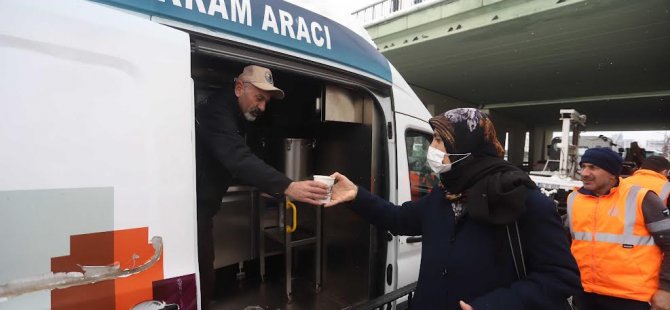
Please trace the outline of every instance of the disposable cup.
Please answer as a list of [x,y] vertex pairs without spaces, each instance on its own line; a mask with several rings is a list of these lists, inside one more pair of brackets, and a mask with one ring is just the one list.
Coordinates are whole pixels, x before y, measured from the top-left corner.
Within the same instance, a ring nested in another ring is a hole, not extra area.
[[327,197],[319,202],[323,203],[327,203],[331,201],[332,195],[332,188],[334,184],[335,178],[329,176],[321,175],[314,175],[314,180],[325,184],[328,185],[328,189]]

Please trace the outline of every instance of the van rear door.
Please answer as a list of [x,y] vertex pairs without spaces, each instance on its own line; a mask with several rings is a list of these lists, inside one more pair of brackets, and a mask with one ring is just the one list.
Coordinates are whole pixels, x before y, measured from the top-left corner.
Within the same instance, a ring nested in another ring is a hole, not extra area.
[[[0,284],[53,272],[82,271],[78,265],[110,265],[118,263],[122,269],[143,264],[153,253],[149,240],[154,236],[162,236],[164,246],[163,255],[156,265],[140,274],[123,279],[63,289],[30,293],[0,303],[2,309],[103,308],[127,309],[144,300],[157,299],[155,285],[162,283],[170,290],[177,287],[195,302],[196,245],[193,128],[193,95],[190,65],[190,47],[188,34],[122,11],[87,1],[56,1],[47,3],[30,1],[1,1],[0,6],[0,128],[0,246]],[[180,281],[162,282],[180,277]]]

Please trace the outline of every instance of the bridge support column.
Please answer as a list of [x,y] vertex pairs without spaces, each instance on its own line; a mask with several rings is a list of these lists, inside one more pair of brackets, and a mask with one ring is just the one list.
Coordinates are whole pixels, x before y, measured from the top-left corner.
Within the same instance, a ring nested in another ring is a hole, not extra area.
[[506,134],[507,134],[507,160],[515,165],[520,166],[523,164],[524,154],[525,134],[527,130],[525,125],[501,115],[491,110],[490,115],[495,126],[498,139],[504,146]]
[[524,156],[525,136],[526,132],[524,128],[517,127],[513,127],[509,132],[508,136],[509,140],[508,145],[508,161],[517,166],[523,166]]
[[[546,159],[546,146],[550,140],[547,140],[546,131],[546,127],[535,127],[530,130],[529,155],[529,161],[531,168],[535,162]],[[551,133],[550,131],[549,139],[551,139]]]

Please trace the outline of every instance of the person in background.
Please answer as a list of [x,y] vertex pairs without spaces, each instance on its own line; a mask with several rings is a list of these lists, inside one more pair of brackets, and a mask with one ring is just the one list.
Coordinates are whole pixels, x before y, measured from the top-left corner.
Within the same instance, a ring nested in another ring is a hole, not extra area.
[[670,170],[670,161],[662,156],[650,156],[643,161],[640,169],[635,172],[632,176],[624,179],[624,182],[629,184],[636,185],[652,190],[659,196],[666,207],[670,205],[670,199],[667,198],[670,196],[670,182],[668,182],[668,173]]
[[211,96],[196,108],[196,146],[198,250],[202,309],[209,309],[214,290],[215,276],[214,271],[213,218],[220,208],[222,198],[234,178],[247,185],[253,186],[266,193],[276,197],[288,196],[299,201],[318,205],[320,200],[327,197],[327,185],[314,181],[293,181],[254,155],[245,142],[245,122],[252,122],[265,111],[266,105],[271,98],[281,99],[285,96],[282,90],[274,86],[271,70],[259,66],[251,65],[245,67],[242,73],[236,78],[233,89],[225,89]]
[[584,292],[576,298],[578,309],[583,310],[615,309],[619,310],[652,309],[656,310],[670,309],[670,241],[670,220],[666,217],[664,205],[655,193],[639,186],[630,184],[619,177],[623,162],[620,156],[609,148],[591,148],[585,152],[580,161],[582,187],[574,190],[568,197],[567,206],[568,224],[572,238],[571,250],[579,265]]
[[[569,245],[554,203],[541,193],[525,172],[502,159],[504,151],[498,140],[491,120],[477,109],[466,108],[450,110],[429,120],[435,132],[427,157],[431,169],[440,176],[441,186],[433,189],[431,193],[414,202],[410,201],[397,206],[357,186],[342,174],[335,173],[331,176],[336,178],[331,200],[326,207],[348,202],[349,207],[373,224],[397,235],[422,235],[422,253],[419,276],[412,308],[421,309],[562,309],[567,297],[581,290],[577,265],[569,250]],[[528,276],[522,281],[516,269],[506,228],[516,223],[518,227]]]
[[626,155],[625,161],[635,163],[636,167],[636,169],[640,168],[645,157],[645,152],[639,147],[638,143],[634,141],[635,142],[631,142],[629,149]]

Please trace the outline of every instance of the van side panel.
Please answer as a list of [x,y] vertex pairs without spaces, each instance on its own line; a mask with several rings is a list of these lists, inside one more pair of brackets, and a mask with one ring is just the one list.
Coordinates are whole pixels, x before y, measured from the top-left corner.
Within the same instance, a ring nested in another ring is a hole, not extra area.
[[[187,34],[114,9],[85,1],[54,1],[47,4],[30,1],[2,1],[0,5],[0,116],[0,236],[0,249],[9,255],[0,255],[0,283],[57,271],[78,271],[75,266],[119,263],[122,269],[144,263],[153,252],[148,240],[153,236],[162,236],[164,246],[163,255],[150,278],[154,281],[196,273],[195,201],[193,89],[190,73],[189,39]],[[53,306],[49,292],[37,292],[0,302],[0,309],[46,309]],[[128,293],[127,297],[111,296],[116,308],[126,309],[151,295],[152,282],[141,284],[145,293],[135,295],[118,279],[112,291]],[[101,242],[79,242],[96,234],[109,234],[112,238],[100,237]],[[87,253],[100,253],[97,257],[88,258],[76,256],[81,245]],[[67,257],[80,261],[59,265]],[[60,266],[71,266],[76,270],[58,270]],[[191,290],[195,296],[194,281]]]
[[394,104],[395,112],[403,114],[427,121],[432,117],[430,113],[409,85],[396,69],[390,64],[393,78],[393,84]]
[[240,38],[248,39],[256,43],[268,44],[274,48],[278,48],[298,53],[303,57],[307,55],[316,57],[316,59],[330,61],[365,72],[389,82],[391,78],[388,61],[377,51],[375,46],[344,25],[286,1],[266,0],[231,0],[227,1],[209,0],[194,1],[166,0],[94,0],[94,1],[154,16],[182,22]]

